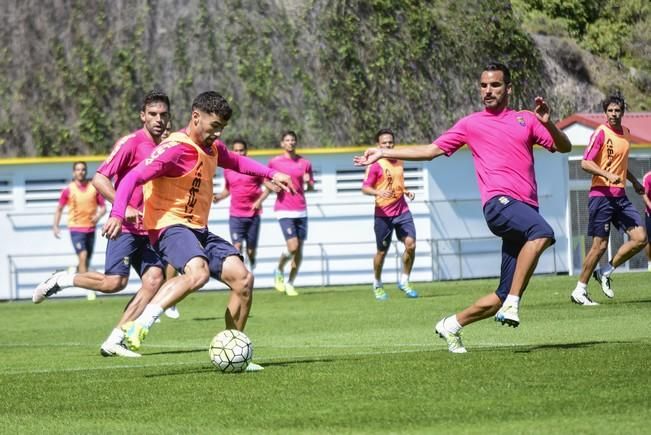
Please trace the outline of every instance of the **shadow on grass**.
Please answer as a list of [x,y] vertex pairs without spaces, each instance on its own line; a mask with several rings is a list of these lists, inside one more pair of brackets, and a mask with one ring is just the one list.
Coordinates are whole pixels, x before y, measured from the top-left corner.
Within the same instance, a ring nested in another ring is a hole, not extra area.
[[207,349],[201,348],[203,349],[195,349],[173,350],[163,351],[159,352],[147,353],[147,355],[164,355],[185,354],[189,354],[194,353],[207,352]]
[[593,347],[597,345],[606,344],[630,344],[633,342],[621,341],[585,341],[587,342],[565,343],[549,344],[530,346],[523,346],[514,350],[514,353],[528,353],[533,351],[551,349],[555,350],[562,349],[577,349]]
[[[193,321],[206,321],[221,320],[225,317],[221,316],[219,317],[197,317],[190,319]],[[250,315],[249,317],[251,317]]]
[[[144,378],[152,378],[183,375],[208,373],[211,374],[216,372],[222,374],[213,365],[207,365],[202,367],[194,369],[187,369],[187,368],[155,374],[146,374]],[[319,359],[307,359],[295,360],[279,361],[262,363],[263,368],[280,367],[288,367],[296,365],[308,364],[325,362],[326,363],[336,361],[335,359],[317,358]],[[241,373],[222,373],[225,375],[236,375]]]

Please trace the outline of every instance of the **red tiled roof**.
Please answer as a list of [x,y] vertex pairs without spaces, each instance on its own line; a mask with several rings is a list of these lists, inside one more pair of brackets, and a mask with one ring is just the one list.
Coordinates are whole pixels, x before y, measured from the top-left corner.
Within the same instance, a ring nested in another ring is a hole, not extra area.
[[[651,112],[625,112],[622,124],[630,129],[631,135],[630,139],[632,143],[641,144],[651,144]],[[588,127],[595,128],[607,121],[604,113],[576,113],[558,122],[556,126],[560,129],[564,129],[576,123],[584,125]]]

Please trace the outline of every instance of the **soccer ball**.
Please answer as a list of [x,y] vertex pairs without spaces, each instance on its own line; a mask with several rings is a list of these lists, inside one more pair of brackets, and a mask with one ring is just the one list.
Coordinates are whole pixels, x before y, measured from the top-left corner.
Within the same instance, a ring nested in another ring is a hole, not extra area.
[[249,338],[242,332],[234,329],[222,331],[213,338],[209,350],[210,359],[217,368],[224,372],[241,372],[245,370],[251,361],[253,354],[253,346]]

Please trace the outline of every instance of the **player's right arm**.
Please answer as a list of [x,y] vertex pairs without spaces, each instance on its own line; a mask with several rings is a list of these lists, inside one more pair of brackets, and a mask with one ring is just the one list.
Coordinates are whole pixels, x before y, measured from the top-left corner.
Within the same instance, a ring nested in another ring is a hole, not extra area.
[[53,228],[53,233],[56,238],[60,238],[60,230],[59,226],[63,210],[66,205],[68,201],[69,195],[69,188],[67,187],[62,190],[54,215]]
[[354,157],[354,164],[358,166],[366,166],[371,164],[382,158],[415,161],[424,161],[431,160],[446,153],[435,143],[427,145],[421,145],[389,149],[371,148],[367,149],[363,156],[358,156]]
[[600,167],[594,160],[601,150],[605,139],[605,134],[601,129],[598,132],[594,133],[584,154],[581,164],[582,169],[592,175],[600,176],[607,180],[610,184],[615,184],[621,181],[618,176]]
[[184,152],[194,153],[194,160],[196,163],[196,151],[190,148],[181,146],[174,142],[167,142],[162,145],[155,148],[150,157],[142,161],[125,176],[115,193],[115,198],[111,214],[104,226],[101,234],[108,238],[115,239],[120,234],[122,223],[125,218],[127,206],[132,194],[136,187],[156,178],[164,176],[177,176],[182,175],[184,170],[183,163],[187,158],[184,161]]

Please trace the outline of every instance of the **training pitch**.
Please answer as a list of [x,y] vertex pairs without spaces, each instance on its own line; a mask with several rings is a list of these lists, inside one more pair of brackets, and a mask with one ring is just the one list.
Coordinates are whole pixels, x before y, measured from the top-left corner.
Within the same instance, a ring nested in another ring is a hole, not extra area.
[[422,298],[406,299],[391,285],[385,287],[390,297],[386,302],[375,302],[369,286],[300,288],[301,296],[290,298],[271,290],[258,290],[246,331],[254,344],[254,361],[266,368],[261,372],[223,375],[210,364],[207,348],[213,336],[222,329],[227,294],[222,292],[198,292],[180,304],[181,319],[164,318],[150,330],[139,359],[101,358],[98,348],[115,323],[128,297],[100,297],[94,301],[75,299],[47,301],[37,306],[25,301],[0,304],[0,433],[138,433],[275,434],[300,433],[374,434],[491,433],[650,433],[651,273],[616,274],[613,279],[615,299],[607,300],[592,280],[589,291],[601,306],[583,307],[572,304],[569,299],[576,277],[533,277],[522,306],[520,328],[508,328],[488,319],[465,328],[463,338],[469,354],[453,355],[432,331],[435,322],[495,288],[497,279],[414,284]]

